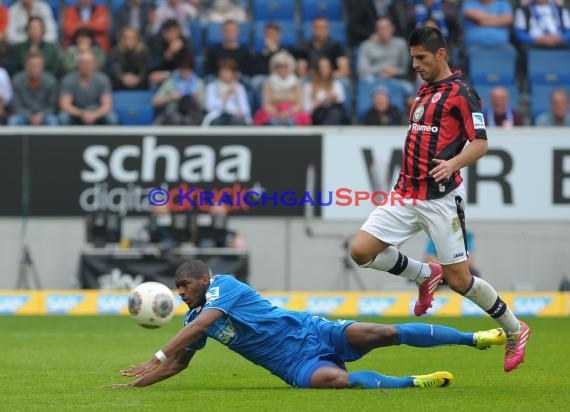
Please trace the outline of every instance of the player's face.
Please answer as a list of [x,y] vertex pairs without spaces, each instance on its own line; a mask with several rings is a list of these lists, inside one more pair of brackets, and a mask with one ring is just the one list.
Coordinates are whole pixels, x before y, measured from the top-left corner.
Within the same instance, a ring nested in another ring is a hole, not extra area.
[[201,306],[206,302],[206,293],[210,283],[210,279],[209,275],[204,275],[198,279],[184,276],[179,276],[175,277],[175,285],[178,290],[178,293],[181,298],[187,305],[191,309]]
[[435,54],[427,50],[422,46],[412,46],[410,49],[412,60],[413,69],[418,73],[423,80],[429,83],[435,81],[439,76],[442,70],[443,62],[445,59],[445,53],[444,49],[438,50]]

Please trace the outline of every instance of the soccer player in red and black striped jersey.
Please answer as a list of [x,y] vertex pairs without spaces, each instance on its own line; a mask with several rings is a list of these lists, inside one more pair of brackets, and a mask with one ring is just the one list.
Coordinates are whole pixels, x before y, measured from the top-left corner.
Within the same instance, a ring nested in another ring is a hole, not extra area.
[[[376,207],[353,240],[351,247],[351,257],[361,266],[384,271],[416,281],[419,287],[419,298],[414,307],[415,316],[422,316],[431,307],[435,291],[444,279],[452,289],[478,305],[499,323],[507,335],[504,364],[504,370],[509,373],[524,360],[526,343],[531,329],[523,322],[518,320],[490,284],[484,280],[472,276],[467,265],[467,257],[464,207],[466,197],[459,169],[474,163],[487,152],[487,135],[479,97],[475,91],[461,79],[459,72],[453,72],[447,64],[447,47],[441,32],[436,28],[424,27],[413,30],[410,36],[409,45],[414,69],[424,81],[410,110],[409,128],[404,146],[402,168],[394,190],[405,199]],[[401,254],[397,247],[422,229],[434,240],[440,264],[425,264]]]

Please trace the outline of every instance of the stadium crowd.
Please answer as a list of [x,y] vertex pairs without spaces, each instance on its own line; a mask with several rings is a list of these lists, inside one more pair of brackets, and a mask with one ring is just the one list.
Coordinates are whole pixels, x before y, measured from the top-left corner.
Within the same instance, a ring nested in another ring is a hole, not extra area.
[[570,84],[570,12],[563,0],[287,0],[5,0],[0,9],[0,122],[10,125],[154,124],[167,125],[407,125],[407,106],[420,84],[411,67],[406,38],[414,27],[429,25],[438,27],[448,40],[450,65],[461,69],[483,98],[488,126],[507,127],[526,125],[570,126],[568,91]]

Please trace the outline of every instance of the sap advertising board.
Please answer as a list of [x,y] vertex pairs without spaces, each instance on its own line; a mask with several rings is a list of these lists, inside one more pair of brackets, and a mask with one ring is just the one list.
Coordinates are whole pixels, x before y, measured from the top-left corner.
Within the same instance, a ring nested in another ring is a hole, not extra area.
[[[467,218],[477,220],[570,220],[570,142],[567,129],[543,128],[516,128],[511,130],[488,129],[489,141],[489,153],[474,165],[461,170],[467,192]],[[350,133],[324,133],[323,138],[323,150],[322,191],[334,191],[340,188],[349,188],[354,191],[379,191],[389,192],[393,187],[398,175],[406,130],[399,128],[378,129],[374,128],[367,130],[360,128]],[[358,205],[344,206],[333,205],[321,208],[324,219],[363,219],[376,207],[369,200]]]

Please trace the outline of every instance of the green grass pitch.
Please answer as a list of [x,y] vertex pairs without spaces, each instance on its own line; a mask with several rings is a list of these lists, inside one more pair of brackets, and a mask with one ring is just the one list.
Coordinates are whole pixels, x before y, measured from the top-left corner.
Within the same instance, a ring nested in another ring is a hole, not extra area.
[[[568,411],[570,403],[570,318],[535,318],[527,320],[532,329],[525,362],[517,371],[507,374],[502,371],[503,348],[495,347],[490,350],[482,351],[466,347],[443,347],[427,349],[400,347],[378,349],[359,361],[348,365],[350,371],[372,369],[385,374],[401,376],[447,370],[455,375],[455,383],[447,388],[426,390],[414,389],[392,390],[309,390],[293,389],[261,368],[252,364],[212,340],[194,359],[187,370],[168,380],[146,388],[112,389],[104,388],[105,384],[127,382],[117,371],[148,359],[181,327],[181,317],[161,329],[149,330],[140,327],[127,317],[0,317],[0,411],[76,411],[80,410],[115,411],[272,411],[480,411]],[[465,331],[492,328],[493,320],[482,318],[428,318],[419,320],[453,326]],[[368,320],[384,323],[399,323],[418,319],[373,318]]]

